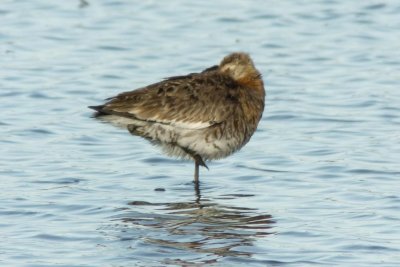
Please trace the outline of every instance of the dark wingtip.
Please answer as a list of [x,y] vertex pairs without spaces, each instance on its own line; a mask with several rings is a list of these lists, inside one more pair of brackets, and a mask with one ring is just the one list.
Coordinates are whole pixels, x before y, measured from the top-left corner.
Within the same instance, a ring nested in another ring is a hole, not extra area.
[[96,111],[93,115],[94,118],[104,115],[105,115],[107,114],[103,111],[104,105],[100,105],[96,106],[89,106],[87,107]]
[[103,109],[104,105],[99,105],[97,106],[89,106],[87,107],[96,111],[100,111],[99,112]]

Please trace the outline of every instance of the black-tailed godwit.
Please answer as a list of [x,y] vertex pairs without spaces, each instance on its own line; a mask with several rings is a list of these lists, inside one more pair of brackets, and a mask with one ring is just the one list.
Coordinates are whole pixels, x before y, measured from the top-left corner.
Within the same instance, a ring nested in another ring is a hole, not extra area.
[[265,93],[261,74],[255,67],[248,53],[231,53],[223,59],[220,64],[206,69],[199,73],[171,77],[157,83],[131,91],[122,93],[108,99],[106,103],[102,105],[89,107],[97,111],[94,117],[127,128],[131,134],[140,136],[161,147],[168,155],[186,159],[194,159],[195,167],[194,179],[197,184],[199,180],[199,166],[207,167],[205,161],[227,157],[244,146],[249,140],[255,131],[263,113]]

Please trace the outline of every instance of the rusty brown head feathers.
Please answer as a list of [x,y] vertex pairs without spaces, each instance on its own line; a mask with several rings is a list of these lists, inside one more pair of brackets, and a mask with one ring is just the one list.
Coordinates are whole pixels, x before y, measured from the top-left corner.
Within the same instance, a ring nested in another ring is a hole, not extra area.
[[247,53],[240,52],[236,52],[229,55],[224,58],[220,63],[219,68],[221,72],[227,74],[234,80],[240,84],[245,86],[254,87],[254,86],[258,87],[262,85],[261,75],[255,67],[253,61]]

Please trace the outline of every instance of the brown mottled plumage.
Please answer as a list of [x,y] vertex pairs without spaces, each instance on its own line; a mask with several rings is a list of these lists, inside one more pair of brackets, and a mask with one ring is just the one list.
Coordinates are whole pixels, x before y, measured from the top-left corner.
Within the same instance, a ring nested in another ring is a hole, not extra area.
[[160,145],[167,154],[183,158],[192,158],[195,162],[195,181],[198,182],[199,165],[207,167],[204,161],[226,157],[238,150],[246,144],[256,129],[263,112],[265,92],[261,75],[257,70],[248,54],[242,53],[232,53],[224,58],[219,66],[211,67],[200,73],[194,73],[183,76],[175,76],[162,81],[133,91],[125,92],[111,98],[103,105],[89,107],[97,111],[95,117],[125,127],[134,135],[138,135],[145,138],[154,144]]

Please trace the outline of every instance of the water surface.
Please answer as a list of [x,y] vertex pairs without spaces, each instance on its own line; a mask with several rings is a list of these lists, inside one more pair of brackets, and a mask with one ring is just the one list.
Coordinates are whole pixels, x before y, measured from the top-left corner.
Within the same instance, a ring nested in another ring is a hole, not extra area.
[[[2,190],[0,197],[0,266],[9,266],[333,266],[398,266],[400,259],[400,213],[399,182],[400,128],[399,53],[400,5],[397,1],[185,1],[60,1],[6,1],[0,5],[0,68],[0,171]],[[104,98],[157,81],[165,77],[199,71],[216,63],[231,51],[248,51],[263,75],[267,90],[266,109],[258,130],[248,145],[238,153],[226,159],[209,164],[210,170],[201,169],[201,184],[198,191],[192,184],[193,163],[167,158],[148,143],[121,130],[93,120],[87,106],[101,103]]]

